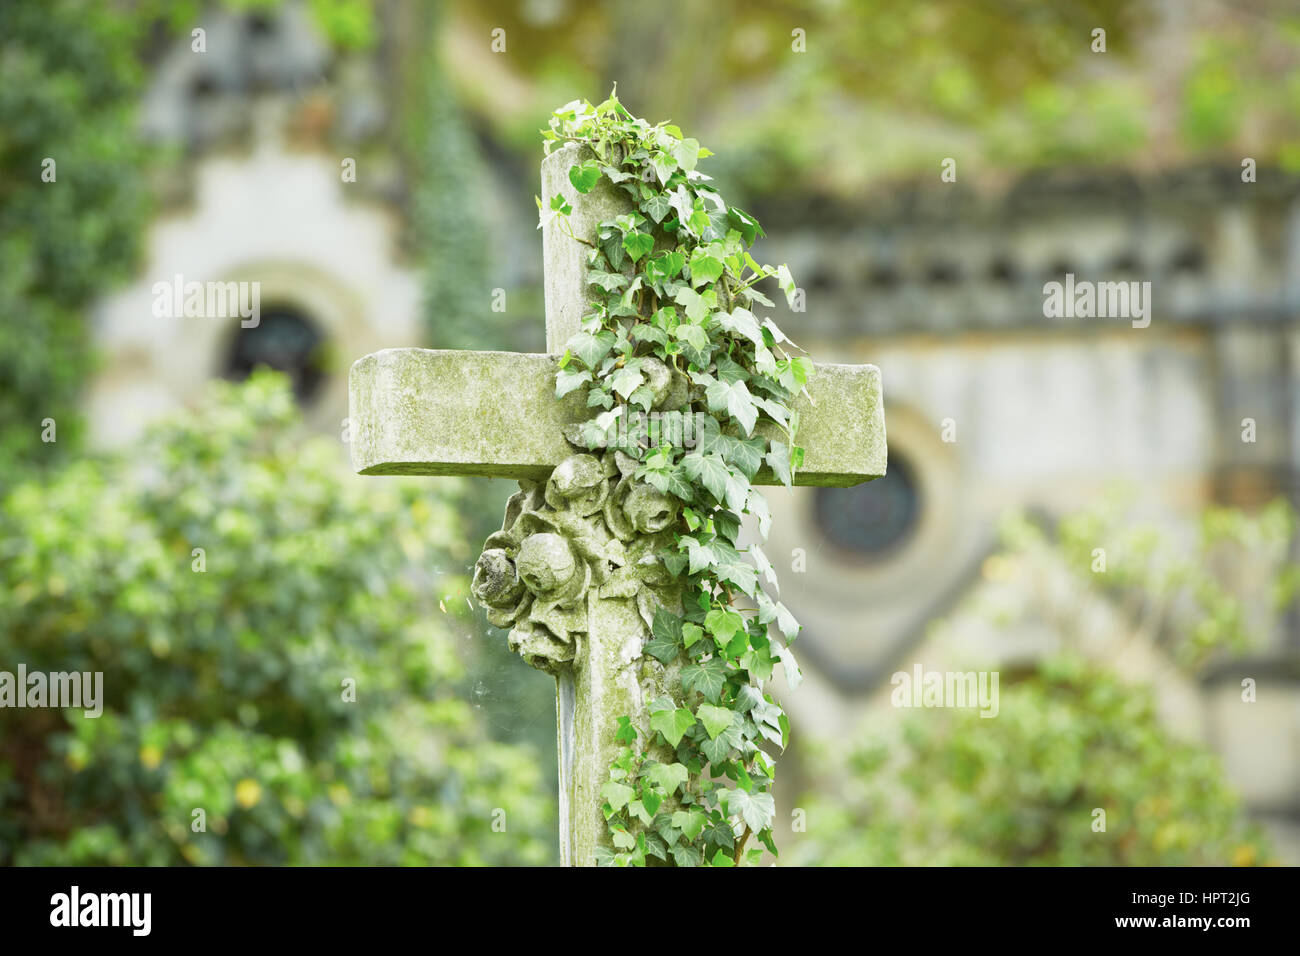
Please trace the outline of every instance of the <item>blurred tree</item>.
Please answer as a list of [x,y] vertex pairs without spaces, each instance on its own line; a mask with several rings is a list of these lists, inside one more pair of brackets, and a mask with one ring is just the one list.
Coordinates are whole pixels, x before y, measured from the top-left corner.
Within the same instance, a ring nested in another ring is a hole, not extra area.
[[[259,372],[244,386],[215,383],[216,401],[155,431],[127,460],[75,462],[42,481],[17,485],[0,507],[0,662],[34,671],[103,671],[104,716],[86,719],[80,710],[0,709],[0,862],[24,864],[321,863],[350,864],[486,864],[551,862],[552,804],[530,749],[491,741],[470,704],[453,636],[455,607],[440,615],[436,594],[462,586],[433,577],[432,567],[466,558],[453,503],[431,483],[339,478],[338,443],[295,433],[296,406],[282,378]],[[206,814],[206,833],[191,829],[196,808]]]
[[[81,386],[91,368],[91,345],[81,317],[91,300],[132,265],[147,208],[141,175],[144,153],[130,126],[142,76],[132,45],[138,38],[138,21],[90,0],[0,3],[0,315],[0,383],[0,463],[46,462],[75,443],[79,427],[77,405]],[[55,419],[57,442],[42,443],[43,419]]]
[[487,230],[484,221],[484,161],[436,50],[440,4],[428,4],[411,11],[413,36],[406,38],[411,75],[407,81],[407,102],[402,112],[402,141],[412,184],[412,229],[418,257],[424,270],[424,308],[428,342],[436,348],[470,348],[501,347],[502,326],[510,322],[505,313],[491,311]]
[[[688,125],[719,151],[709,173],[755,193],[788,190],[793,182],[818,191],[851,194],[873,179],[890,176],[934,176],[943,156],[960,157],[964,171],[1065,162],[1167,164],[1208,156],[1237,164],[1242,155],[1300,170],[1300,19],[1291,0],[1258,0],[1190,6],[1143,0],[1078,0],[1064,5],[1021,0],[979,4],[921,0],[882,0],[866,3],[778,0],[703,4],[680,0],[651,4],[620,0],[594,5],[557,0],[520,4],[507,0],[459,0],[448,44],[457,83],[478,114],[521,150],[532,148],[536,129],[552,102],[604,95],[613,81],[635,113]],[[494,28],[505,29],[508,55],[491,54],[487,39]],[[1105,50],[1094,49],[1098,28],[1105,31]]]

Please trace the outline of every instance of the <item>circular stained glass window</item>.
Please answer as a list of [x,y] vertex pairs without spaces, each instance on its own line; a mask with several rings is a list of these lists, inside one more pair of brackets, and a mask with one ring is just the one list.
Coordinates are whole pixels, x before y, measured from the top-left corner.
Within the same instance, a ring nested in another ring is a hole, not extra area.
[[238,328],[226,362],[225,376],[239,381],[249,376],[255,367],[263,366],[283,372],[290,377],[295,395],[301,404],[306,404],[314,398],[323,379],[321,364],[324,337],[313,323],[301,311],[289,306],[277,305],[262,309],[259,325],[247,328]]
[[918,522],[921,504],[919,488],[913,467],[905,458],[891,454],[886,475],[873,481],[849,488],[818,488],[815,492],[815,520],[821,534],[839,549],[868,558],[884,557],[908,538]]

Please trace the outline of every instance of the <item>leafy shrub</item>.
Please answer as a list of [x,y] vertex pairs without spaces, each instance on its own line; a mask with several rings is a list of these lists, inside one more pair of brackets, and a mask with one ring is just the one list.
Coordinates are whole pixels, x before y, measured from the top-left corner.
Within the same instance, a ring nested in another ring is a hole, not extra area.
[[[104,713],[90,720],[79,710],[0,709],[0,862],[26,864],[300,864],[492,864],[549,862],[550,803],[531,751],[489,740],[464,697],[463,666],[438,604],[431,569],[463,545],[445,485],[346,476],[338,442],[296,434],[293,397],[281,378],[261,372],[243,386],[216,383],[217,399],[154,432],[128,459],[82,460],[8,492],[0,512],[0,670],[103,671]],[[205,811],[207,832],[194,832],[195,808]],[[355,703],[343,700],[347,679],[355,680]]]

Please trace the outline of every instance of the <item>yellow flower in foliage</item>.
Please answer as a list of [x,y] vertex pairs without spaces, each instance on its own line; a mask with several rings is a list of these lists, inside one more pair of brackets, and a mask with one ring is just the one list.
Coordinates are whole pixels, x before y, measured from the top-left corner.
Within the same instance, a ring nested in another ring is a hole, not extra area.
[[162,750],[158,747],[154,745],[146,745],[140,749],[139,756],[140,761],[143,766],[151,770],[156,768],[160,765],[163,755]]
[[262,789],[258,782],[250,778],[244,778],[237,783],[235,789],[235,800],[243,809],[249,809],[256,805],[261,799]]

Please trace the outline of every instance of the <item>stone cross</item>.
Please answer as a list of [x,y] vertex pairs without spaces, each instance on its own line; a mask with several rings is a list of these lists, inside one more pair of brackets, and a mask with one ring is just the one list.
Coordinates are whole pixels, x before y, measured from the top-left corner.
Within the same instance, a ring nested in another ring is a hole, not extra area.
[[[503,529],[490,537],[476,568],[473,588],[494,624],[510,628],[510,645],[531,664],[557,677],[561,864],[590,865],[607,839],[600,792],[621,746],[615,739],[618,716],[629,715],[644,747],[649,739],[649,704],[657,696],[677,697],[676,673],[642,652],[656,607],[679,608],[680,593],[654,554],[672,543],[677,501],[632,477],[635,461],[620,452],[593,453],[566,440],[574,425],[591,417],[580,392],[554,398],[558,356],[579,327],[589,300],[586,247],[563,232],[554,218],[543,230],[547,354],[392,348],[360,358],[349,372],[351,447],[354,466],[361,475],[472,475],[519,479],[521,491],[508,502]],[[850,486],[885,474],[886,446],[880,376],[876,366],[817,365],[797,406],[805,460],[794,481],[798,485]],[[568,168],[591,154],[572,144],[553,152],[541,162],[542,197],[563,193],[573,208],[568,220],[575,235],[592,242],[600,224],[632,210],[631,198],[604,178],[586,195],[569,183]],[[665,377],[655,396],[654,409],[680,407],[685,396]],[[755,483],[776,484],[775,476],[760,470]]]

